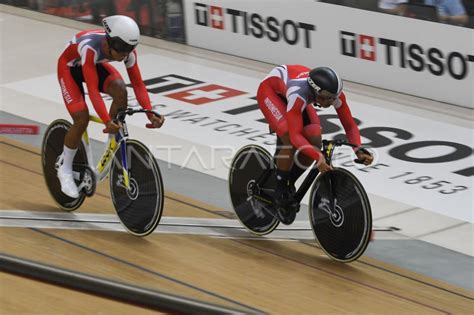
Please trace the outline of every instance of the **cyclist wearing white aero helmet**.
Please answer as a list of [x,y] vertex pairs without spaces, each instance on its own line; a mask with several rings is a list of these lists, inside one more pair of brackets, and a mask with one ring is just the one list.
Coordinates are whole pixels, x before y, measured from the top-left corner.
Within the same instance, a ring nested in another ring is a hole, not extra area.
[[108,43],[110,49],[120,54],[127,54],[133,51],[138,44],[139,40],[140,34],[138,26],[133,19],[127,17],[118,15],[109,17],[103,19],[102,23],[106,32],[107,43]]
[[[58,175],[62,192],[73,198],[77,198],[79,194],[78,189],[73,179],[72,164],[83,133],[85,132],[89,122],[89,112],[85,100],[84,82],[87,87],[89,97],[95,110],[106,126],[104,133],[117,133],[120,126],[112,120],[118,111],[127,107],[127,90],[123,79],[120,74],[109,62],[114,61],[123,61],[139,104],[145,109],[153,109],[137,63],[137,54],[135,49],[139,42],[140,32],[136,22],[127,16],[116,15],[103,18],[104,29],[82,31],[74,36],[60,56],[58,62],[58,78],[65,105],[73,119],[73,124],[65,136],[63,152],[61,156],[62,163],[58,171]],[[150,114],[149,119],[151,123],[146,127],[157,128],[162,126],[164,119]],[[113,99],[110,111],[108,113],[100,92],[110,95]]]

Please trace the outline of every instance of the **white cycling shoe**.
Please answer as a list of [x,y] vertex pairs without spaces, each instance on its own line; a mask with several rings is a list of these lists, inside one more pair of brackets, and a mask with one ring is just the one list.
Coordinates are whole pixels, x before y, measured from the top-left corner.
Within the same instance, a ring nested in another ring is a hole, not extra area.
[[62,167],[60,167],[57,172],[57,176],[60,182],[61,186],[61,191],[68,196],[72,198],[77,198],[79,197],[79,193],[77,185],[75,183],[72,173],[65,173]]

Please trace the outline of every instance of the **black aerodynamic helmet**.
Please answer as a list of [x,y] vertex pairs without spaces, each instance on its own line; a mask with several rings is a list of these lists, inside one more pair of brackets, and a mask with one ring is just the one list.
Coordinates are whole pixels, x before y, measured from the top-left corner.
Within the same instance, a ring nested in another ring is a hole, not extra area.
[[343,85],[342,81],[336,72],[332,69],[328,67],[317,67],[310,71],[307,79],[308,83],[311,87],[316,93],[316,95],[320,95],[323,91],[327,92],[322,94],[328,94],[336,96],[340,95],[342,91]]

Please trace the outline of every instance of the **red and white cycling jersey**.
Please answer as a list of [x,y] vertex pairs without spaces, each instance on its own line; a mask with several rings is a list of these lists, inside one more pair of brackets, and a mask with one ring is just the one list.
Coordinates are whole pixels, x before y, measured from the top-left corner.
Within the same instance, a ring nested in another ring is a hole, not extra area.
[[[121,78],[120,74],[110,65],[106,64],[113,60],[106,59],[103,49],[106,38],[106,33],[102,30],[88,30],[76,34],[70,41],[58,60],[58,77],[65,103],[70,111],[75,111],[74,108],[81,109],[85,106],[83,95],[79,95],[77,85],[71,75],[71,68],[76,67],[82,67],[83,78],[86,84],[90,99],[97,113],[105,124],[110,118],[99,90],[99,78],[96,66],[100,64],[106,67],[107,72],[111,74],[108,79],[112,79]],[[124,60],[124,63],[136,96],[139,103],[144,109],[151,109],[151,103],[137,63],[137,54],[134,49]],[[110,83],[106,81],[105,85]]]
[[[292,144],[306,155],[318,161],[321,155],[308,141],[308,135],[320,135],[321,131],[319,127],[319,118],[313,107],[315,99],[307,80],[310,69],[301,65],[281,65],[273,69],[261,83],[257,95],[257,99],[261,108],[271,127],[279,135],[289,132],[290,140]],[[353,118],[343,92],[339,97],[333,105],[342,124],[349,142],[356,145],[360,146],[361,143],[359,130]],[[303,124],[303,114],[307,114],[310,119],[310,124],[318,125],[318,127],[309,132],[304,128],[311,130]]]

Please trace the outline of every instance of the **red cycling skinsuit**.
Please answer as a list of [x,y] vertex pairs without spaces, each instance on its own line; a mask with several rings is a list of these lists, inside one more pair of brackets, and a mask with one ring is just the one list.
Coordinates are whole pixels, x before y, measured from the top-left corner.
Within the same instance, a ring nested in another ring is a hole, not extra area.
[[[104,30],[91,30],[78,33],[71,40],[59,58],[58,63],[58,78],[62,93],[65,105],[71,114],[79,111],[88,111],[84,96],[84,89],[82,83],[86,82],[88,93],[95,110],[104,123],[108,122],[110,118],[100,93],[106,91],[109,84],[113,81],[122,78],[118,71],[109,63],[111,60],[106,59],[103,50],[103,44],[106,40],[106,36]],[[139,103],[144,109],[151,109],[151,103],[137,63],[137,55],[134,49],[124,60],[125,65],[136,96]]]
[[[314,107],[311,105],[315,100],[307,80],[310,69],[300,65],[282,65],[273,69],[261,83],[258,89],[257,96],[258,104],[271,128],[280,137],[289,132],[290,140],[293,146],[300,150],[305,155],[317,161],[321,158],[321,153],[312,146],[308,139],[312,136],[321,136],[321,129],[319,117]],[[343,92],[333,105],[342,124],[349,142],[360,146],[361,143],[359,130],[353,118]]]

